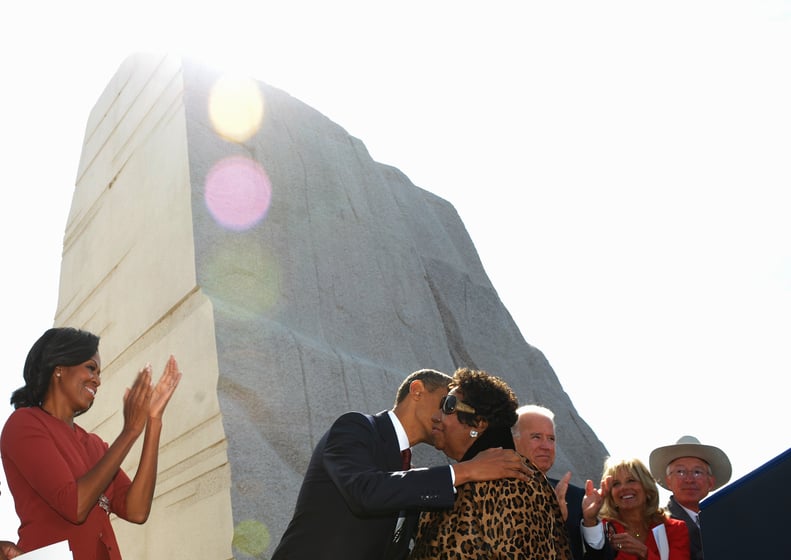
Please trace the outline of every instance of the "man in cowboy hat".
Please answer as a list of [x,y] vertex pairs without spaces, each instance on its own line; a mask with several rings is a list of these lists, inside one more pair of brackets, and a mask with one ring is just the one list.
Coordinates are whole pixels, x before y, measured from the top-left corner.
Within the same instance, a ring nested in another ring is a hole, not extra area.
[[671,517],[685,521],[689,532],[691,560],[702,560],[703,554],[699,522],[700,502],[711,492],[727,483],[731,477],[732,469],[729,459],[723,451],[716,447],[702,444],[694,436],[683,436],[673,445],[660,447],[651,452],[649,459],[650,471],[659,485],[672,492],[667,508]]

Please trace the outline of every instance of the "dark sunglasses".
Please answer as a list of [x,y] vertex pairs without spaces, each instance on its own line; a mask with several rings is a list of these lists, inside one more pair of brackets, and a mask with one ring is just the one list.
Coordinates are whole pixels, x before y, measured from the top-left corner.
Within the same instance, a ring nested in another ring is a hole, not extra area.
[[443,414],[448,415],[454,414],[457,411],[465,413],[474,414],[476,413],[475,409],[469,405],[461,401],[459,401],[455,395],[449,394],[441,399],[440,404],[440,408]]

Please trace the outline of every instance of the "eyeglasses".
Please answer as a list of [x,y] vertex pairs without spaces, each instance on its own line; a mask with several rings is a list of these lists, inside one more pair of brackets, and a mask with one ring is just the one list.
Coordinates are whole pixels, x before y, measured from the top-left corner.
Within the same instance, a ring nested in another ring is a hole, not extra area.
[[688,476],[691,476],[695,479],[699,479],[710,474],[704,470],[698,469],[694,469],[690,471],[683,469],[675,469],[670,471],[669,475],[674,476],[680,479],[684,479]]
[[457,399],[456,395],[450,394],[440,400],[440,408],[443,414],[449,415],[453,414],[457,411],[472,414],[476,413],[475,409],[469,405]]

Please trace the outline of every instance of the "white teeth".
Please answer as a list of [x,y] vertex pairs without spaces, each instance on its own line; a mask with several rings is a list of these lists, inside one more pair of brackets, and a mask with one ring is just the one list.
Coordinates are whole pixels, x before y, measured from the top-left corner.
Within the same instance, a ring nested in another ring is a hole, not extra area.
[[96,392],[95,390],[88,387],[86,387],[86,390],[91,393],[91,394],[95,396]]

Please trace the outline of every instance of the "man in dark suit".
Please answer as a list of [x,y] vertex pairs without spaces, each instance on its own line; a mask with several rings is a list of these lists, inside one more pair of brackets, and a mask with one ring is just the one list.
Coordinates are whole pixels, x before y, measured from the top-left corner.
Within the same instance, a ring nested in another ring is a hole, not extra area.
[[[550,409],[536,405],[526,405],[517,409],[518,419],[512,430],[516,450],[531,461],[534,465],[546,475],[554,464],[556,452],[556,444],[554,414]],[[555,487],[561,509],[564,514],[574,560],[582,560],[584,553],[580,526],[582,519],[582,502],[586,492],[583,488],[569,484],[571,474],[569,471],[561,480],[547,477],[551,484]]]
[[671,517],[685,522],[689,533],[691,560],[700,560],[704,557],[698,516],[700,512],[700,502],[711,492],[727,483],[732,475],[732,467],[726,454],[717,447],[701,444],[699,440],[692,436],[682,436],[676,444],[660,447],[652,451],[649,457],[649,467],[652,475],[660,486],[672,492],[667,508]]
[[402,454],[419,442],[432,442],[432,416],[448,391],[449,376],[433,370],[423,369],[409,375],[398,389],[394,409],[373,416],[351,411],[338,418],[316,446],[300,490],[292,518],[271,560],[392,560],[406,558],[411,530],[416,523],[418,510],[425,508],[448,508],[454,504],[455,486],[471,481],[516,477],[527,479],[528,472],[519,455],[512,450],[496,449],[471,461],[435,467],[409,469],[409,462],[403,463]]

